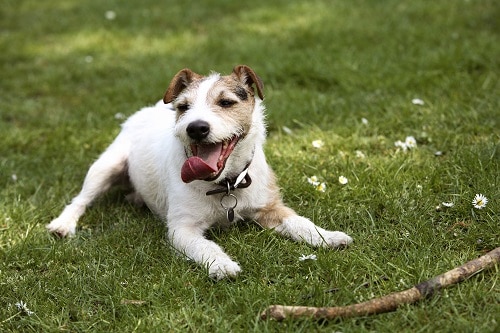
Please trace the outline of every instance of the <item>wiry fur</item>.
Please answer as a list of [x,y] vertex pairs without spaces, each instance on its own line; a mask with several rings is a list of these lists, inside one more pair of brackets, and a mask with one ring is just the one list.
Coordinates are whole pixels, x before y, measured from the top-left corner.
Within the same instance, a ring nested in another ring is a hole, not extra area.
[[[253,181],[249,188],[232,190],[238,201],[235,211],[235,219],[254,219],[263,227],[270,228],[294,240],[306,242],[314,246],[336,247],[348,244],[353,240],[344,233],[324,230],[284,205],[281,200],[273,172],[266,162],[263,150],[265,135],[262,83],[256,74],[247,66],[237,66],[229,76],[212,75],[203,77],[187,69],[179,72],[172,81],[163,100],[151,107],[144,108],[128,119],[116,139],[91,167],[86,177],[81,191],[55,220],[47,226],[48,230],[63,236],[74,235],[78,220],[90,203],[109,188],[117,177],[124,174],[128,176],[136,192],[130,197],[135,201],[144,201],[151,210],[166,221],[169,239],[175,248],[199,264],[207,266],[211,277],[218,279],[235,276],[240,272],[240,267],[215,243],[204,237],[204,232],[214,224],[226,222],[226,212],[220,205],[221,194],[207,196],[206,192],[218,187],[217,183],[226,178],[234,178],[250,163],[248,172]],[[220,142],[236,135],[242,136],[228,160],[222,172],[215,180],[207,181],[201,180],[185,183],[181,180],[180,171],[189,153],[189,146],[193,140],[186,133],[187,125],[196,120],[202,120],[210,124],[210,132],[205,140],[211,142]],[[230,107],[221,107],[221,98],[237,102]],[[254,95],[253,85],[257,90],[258,97]]]

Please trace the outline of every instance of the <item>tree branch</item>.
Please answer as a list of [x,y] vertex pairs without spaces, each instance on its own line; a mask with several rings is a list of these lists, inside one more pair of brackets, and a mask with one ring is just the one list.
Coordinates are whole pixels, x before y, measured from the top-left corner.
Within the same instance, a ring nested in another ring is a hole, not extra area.
[[441,289],[460,282],[476,273],[493,266],[500,261],[500,246],[482,256],[466,263],[445,273],[417,285],[409,289],[391,294],[365,302],[347,306],[335,307],[316,307],[296,306],[272,305],[262,312],[261,317],[263,319],[272,318],[270,319],[281,320],[288,318],[308,317],[316,319],[330,319],[363,316],[388,312],[396,310],[400,306],[404,304],[411,304],[427,297],[431,296],[437,291]]

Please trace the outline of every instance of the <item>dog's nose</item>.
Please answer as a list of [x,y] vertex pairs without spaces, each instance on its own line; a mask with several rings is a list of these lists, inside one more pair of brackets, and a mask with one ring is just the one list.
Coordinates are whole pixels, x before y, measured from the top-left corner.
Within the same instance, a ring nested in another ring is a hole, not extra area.
[[189,137],[195,140],[201,140],[207,137],[210,131],[210,125],[205,121],[201,120],[197,120],[192,122],[188,125],[186,130]]

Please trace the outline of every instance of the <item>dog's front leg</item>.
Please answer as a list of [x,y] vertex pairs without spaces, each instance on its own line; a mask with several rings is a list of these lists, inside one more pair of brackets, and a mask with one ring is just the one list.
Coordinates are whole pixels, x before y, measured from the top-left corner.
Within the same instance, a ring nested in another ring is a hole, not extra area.
[[168,235],[173,247],[187,257],[199,264],[208,267],[209,277],[219,280],[228,277],[235,277],[241,270],[238,264],[231,259],[216,243],[205,238],[204,236],[205,228],[200,228],[199,223],[186,223],[185,218],[180,226],[174,221],[168,223]]
[[352,238],[343,232],[337,231],[328,231],[316,225],[308,219],[298,215],[291,209],[285,206],[278,196],[267,205],[267,206],[260,210],[257,216],[257,222],[262,226],[266,228],[271,228],[277,232],[296,241],[303,241],[313,246],[320,247],[340,247],[348,245],[352,242]]
[[87,206],[103,193],[107,191],[117,179],[120,175],[124,175],[127,167],[128,145],[126,138],[122,136],[118,136],[113,143],[107,149],[91,166],[85,178],[81,192],[66,206],[61,214],[49,224],[45,227],[51,232],[59,235],[63,237],[74,235],[76,230],[77,222],[84,213]]

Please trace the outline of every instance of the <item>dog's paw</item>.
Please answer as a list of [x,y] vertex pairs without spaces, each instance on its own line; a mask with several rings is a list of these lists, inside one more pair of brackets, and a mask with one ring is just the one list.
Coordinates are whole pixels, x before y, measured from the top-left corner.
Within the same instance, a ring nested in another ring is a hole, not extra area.
[[322,241],[323,239],[322,245],[325,247],[331,247],[335,248],[340,247],[345,247],[352,243],[353,239],[351,237],[344,233],[339,231],[328,231],[326,230],[321,233]]
[[55,234],[61,237],[74,236],[76,231],[76,223],[68,222],[68,221],[61,218],[55,218],[50,224],[46,225],[46,229],[51,233]]
[[237,276],[241,271],[241,269],[237,263],[229,259],[218,259],[209,264],[208,270],[209,277],[213,279],[220,280],[226,278],[232,278]]

